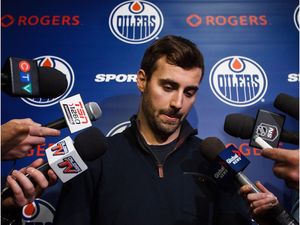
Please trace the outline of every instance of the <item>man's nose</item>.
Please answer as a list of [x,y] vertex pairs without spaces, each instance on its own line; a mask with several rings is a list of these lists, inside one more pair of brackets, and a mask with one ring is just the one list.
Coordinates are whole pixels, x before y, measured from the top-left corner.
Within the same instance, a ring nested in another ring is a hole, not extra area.
[[172,97],[171,102],[170,104],[172,108],[174,108],[181,109],[183,104],[183,93],[179,92],[175,92]]

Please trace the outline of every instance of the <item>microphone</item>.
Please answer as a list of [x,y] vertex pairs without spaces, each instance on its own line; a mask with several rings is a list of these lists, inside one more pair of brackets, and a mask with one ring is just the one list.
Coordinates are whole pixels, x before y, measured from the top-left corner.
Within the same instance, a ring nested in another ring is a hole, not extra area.
[[[91,121],[94,121],[100,118],[102,114],[102,112],[100,106],[95,102],[90,102],[85,104],[85,108],[89,117]],[[67,123],[65,119],[65,117],[63,117],[59,119],[49,123],[43,126],[56,129],[58,129],[58,130],[68,127]]]
[[[84,161],[90,161],[94,160],[98,158],[104,154],[108,147],[107,139],[104,135],[99,129],[94,127],[90,127],[82,132],[74,138],[74,144],[75,150]],[[51,167],[60,179],[60,172],[50,166],[52,160],[47,154],[47,162],[37,168],[38,170],[42,172],[46,175],[46,173]],[[7,185],[1,192],[1,198],[4,199],[12,195],[13,194],[10,188]],[[67,156],[68,150],[70,150],[70,145],[64,146],[66,153],[64,159],[60,160],[64,163],[60,163],[65,167],[66,158],[70,158],[70,156]],[[84,170],[78,171],[68,174],[69,176],[67,180],[71,179],[80,174]],[[79,164],[79,160],[73,160],[74,165]],[[71,168],[67,168],[62,172],[66,174],[66,170]],[[26,174],[26,177],[30,178],[30,174]],[[59,154],[62,154],[62,151],[59,151]],[[62,167],[59,167],[61,171]],[[61,181],[65,182],[64,180]]]
[[[238,137],[242,139],[250,139],[252,135],[253,130],[255,126],[255,119],[247,115],[235,113],[234,114],[230,114],[226,116],[224,126],[224,131],[230,135],[236,137]],[[283,129],[279,138],[280,141],[298,145],[299,141],[299,135],[296,133],[288,131]]]
[[11,96],[24,97],[54,98],[60,96],[67,90],[68,84],[65,74],[58,70],[50,67],[38,67],[36,61],[31,59],[24,59],[13,57],[9,57],[5,64],[4,68],[4,72],[1,73],[1,88]]
[[283,112],[286,113],[296,119],[299,120],[299,97],[297,98],[284,93],[280,93],[276,98],[273,105],[278,109]]
[[[252,188],[252,193],[257,193],[261,192],[255,185],[243,172],[243,171],[248,165],[250,163],[248,159],[238,150],[231,144],[227,149],[224,145],[218,138],[214,137],[209,137],[200,142],[200,150],[208,160],[212,161],[214,166],[213,170],[213,177],[219,182],[223,182],[227,179],[236,179],[241,186],[246,185],[250,185]],[[270,209],[267,214],[265,218],[269,220],[275,225],[298,225],[298,222],[290,215],[285,210],[281,205],[277,204],[277,205]]]

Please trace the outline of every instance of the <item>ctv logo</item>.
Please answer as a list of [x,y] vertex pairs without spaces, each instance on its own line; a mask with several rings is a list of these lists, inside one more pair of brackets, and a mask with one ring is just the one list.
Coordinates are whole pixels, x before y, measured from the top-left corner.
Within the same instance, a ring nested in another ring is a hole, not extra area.
[[256,134],[262,138],[266,140],[272,141],[273,142],[278,136],[278,128],[276,126],[264,123],[260,123],[257,127],[256,130]]
[[220,100],[226,104],[233,106],[240,107],[244,107],[252,105],[256,103],[261,100],[266,92],[268,84],[266,75],[264,71],[260,66],[260,65],[253,60],[242,56],[230,56],[220,60],[215,64],[210,72],[209,79],[210,86],[215,96]]
[[162,14],[160,10],[157,6],[150,2],[146,1],[126,1],[116,6],[111,13],[109,19],[109,25],[110,29],[114,36],[120,40],[129,44],[140,44],[145,43],[157,37],[161,31],[164,23]]
[[19,70],[19,74],[20,80],[22,83],[26,83],[26,85],[22,87],[23,90],[31,94],[32,94],[32,89],[31,76],[30,72],[31,68],[30,63],[25,60],[23,60],[19,62],[18,66]]
[[63,173],[66,174],[72,174],[81,172],[82,170],[78,164],[74,159],[72,156],[67,157],[62,159],[63,161],[57,164],[59,168],[64,168]]
[[46,107],[54,105],[58,103],[65,98],[66,98],[71,91],[73,87],[75,80],[75,76],[72,67],[63,59],[56,56],[53,56],[47,55],[45,56],[41,56],[34,59],[37,61],[37,66],[42,67],[49,67],[54,68],[60,71],[64,74],[65,74],[67,79],[68,85],[66,91],[60,96],[56,98],[21,98],[24,102],[32,106],[39,107]]

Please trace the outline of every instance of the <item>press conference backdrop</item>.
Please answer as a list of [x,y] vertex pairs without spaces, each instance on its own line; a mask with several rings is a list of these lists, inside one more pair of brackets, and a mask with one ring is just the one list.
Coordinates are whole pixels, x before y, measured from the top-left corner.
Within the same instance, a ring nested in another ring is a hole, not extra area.
[[[209,136],[217,136],[226,144],[233,143],[246,155],[251,162],[245,172],[252,180],[260,180],[275,194],[286,208],[290,209],[294,193],[286,187],[284,181],[277,179],[272,172],[273,161],[260,157],[260,150],[248,146],[249,141],[232,137],[224,132],[223,127],[225,116],[232,113],[242,113],[255,117],[258,109],[264,109],[277,113],[284,114],[272,106],[277,94],[284,93],[298,97],[299,77],[299,8],[297,0],[240,0],[198,1],[194,0],[184,1],[177,0],[169,1],[102,1],[63,1],[51,0],[39,1],[35,0],[19,1],[3,0],[1,20],[2,34],[1,53],[3,66],[7,57],[12,56],[38,60],[39,66],[54,67],[67,75],[68,89],[62,96],[54,99],[36,99],[12,97],[2,92],[2,103],[1,114],[2,124],[13,118],[31,118],[35,121],[46,124],[63,116],[58,101],[79,93],[84,102],[98,102],[103,112],[103,116],[92,124],[109,136],[119,132],[129,125],[128,119],[132,114],[136,113],[140,95],[136,87],[136,76],[144,50],[156,39],[169,34],[182,36],[196,43],[205,56],[205,74],[199,91],[198,98],[188,118],[192,125],[199,130],[198,136],[204,139]],[[23,209],[23,220],[51,224],[61,184],[61,182],[46,190],[39,200]],[[64,129],[60,137],[47,139],[47,143],[31,150],[28,157],[16,161],[16,165],[9,161],[1,163],[2,177],[7,175],[12,168],[22,168],[37,158],[46,156],[44,151],[49,145],[71,134],[68,129]],[[284,129],[298,131],[298,122],[287,114]],[[232,84],[230,77],[239,77],[240,83]],[[283,147],[295,149],[299,146],[282,143]],[[237,89],[239,96],[235,95]]]

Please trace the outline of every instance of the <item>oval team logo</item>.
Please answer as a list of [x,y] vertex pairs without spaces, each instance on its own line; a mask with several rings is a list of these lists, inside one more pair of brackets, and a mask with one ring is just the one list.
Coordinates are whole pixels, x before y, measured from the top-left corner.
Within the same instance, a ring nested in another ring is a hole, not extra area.
[[299,25],[300,21],[299,23],[300,19],[299,10],[299,5],[298,5],[294,12],[294,16],[293,14],[294,20],[295,26],[296,26],[299,31],[300,29]]
[[23,225],[30,224],[52,224],[54,216],[55,209],[54,208],[51,204],[46,201],[42,199],[37,198],[35,201],[26,205],[22,208],[22,223]]
[[231,56],[222,59],[215,64],[210,73],[209,80],[211,88],[216,97],[220,99],[223,102],[229,105],[239,107],[244,107],[252,105],[259,101],[263,97],[266,92],[268,84],[266,75],[264,71],[259,64],[252,60],[248,58],[241,56]]
[[160,10],[157,6],[152,3],[145,1],[127,1],[120,4],[114,8],[110,15],[109,20],[109,26],[112,33],[120,40],[127,43],[132,44],[139,44],[147,42],[157,37],[162,29],[163,25],[163,16]]
[[131,122],[129,121],[125,121],[127,122],[123,122],[119,124],[114,127],[108,132],[106,136],[109,137],[115,135],[115,134],[123,132],[125,129],[131,126]]
[[30,105],[38,107],[47,107],[56,104],[63,99],[68,96],[72,89],[75,81],[74,73],[72,68],[66,61],[61,58],[54,56],[41,56],[34,59],[38,62],[37,63],[38,67],[49,67],[54,68],[60,71],[66,75],[66,77],[68,84],[66,91],[60,96],[55,98],[21,98],[23,101]]

